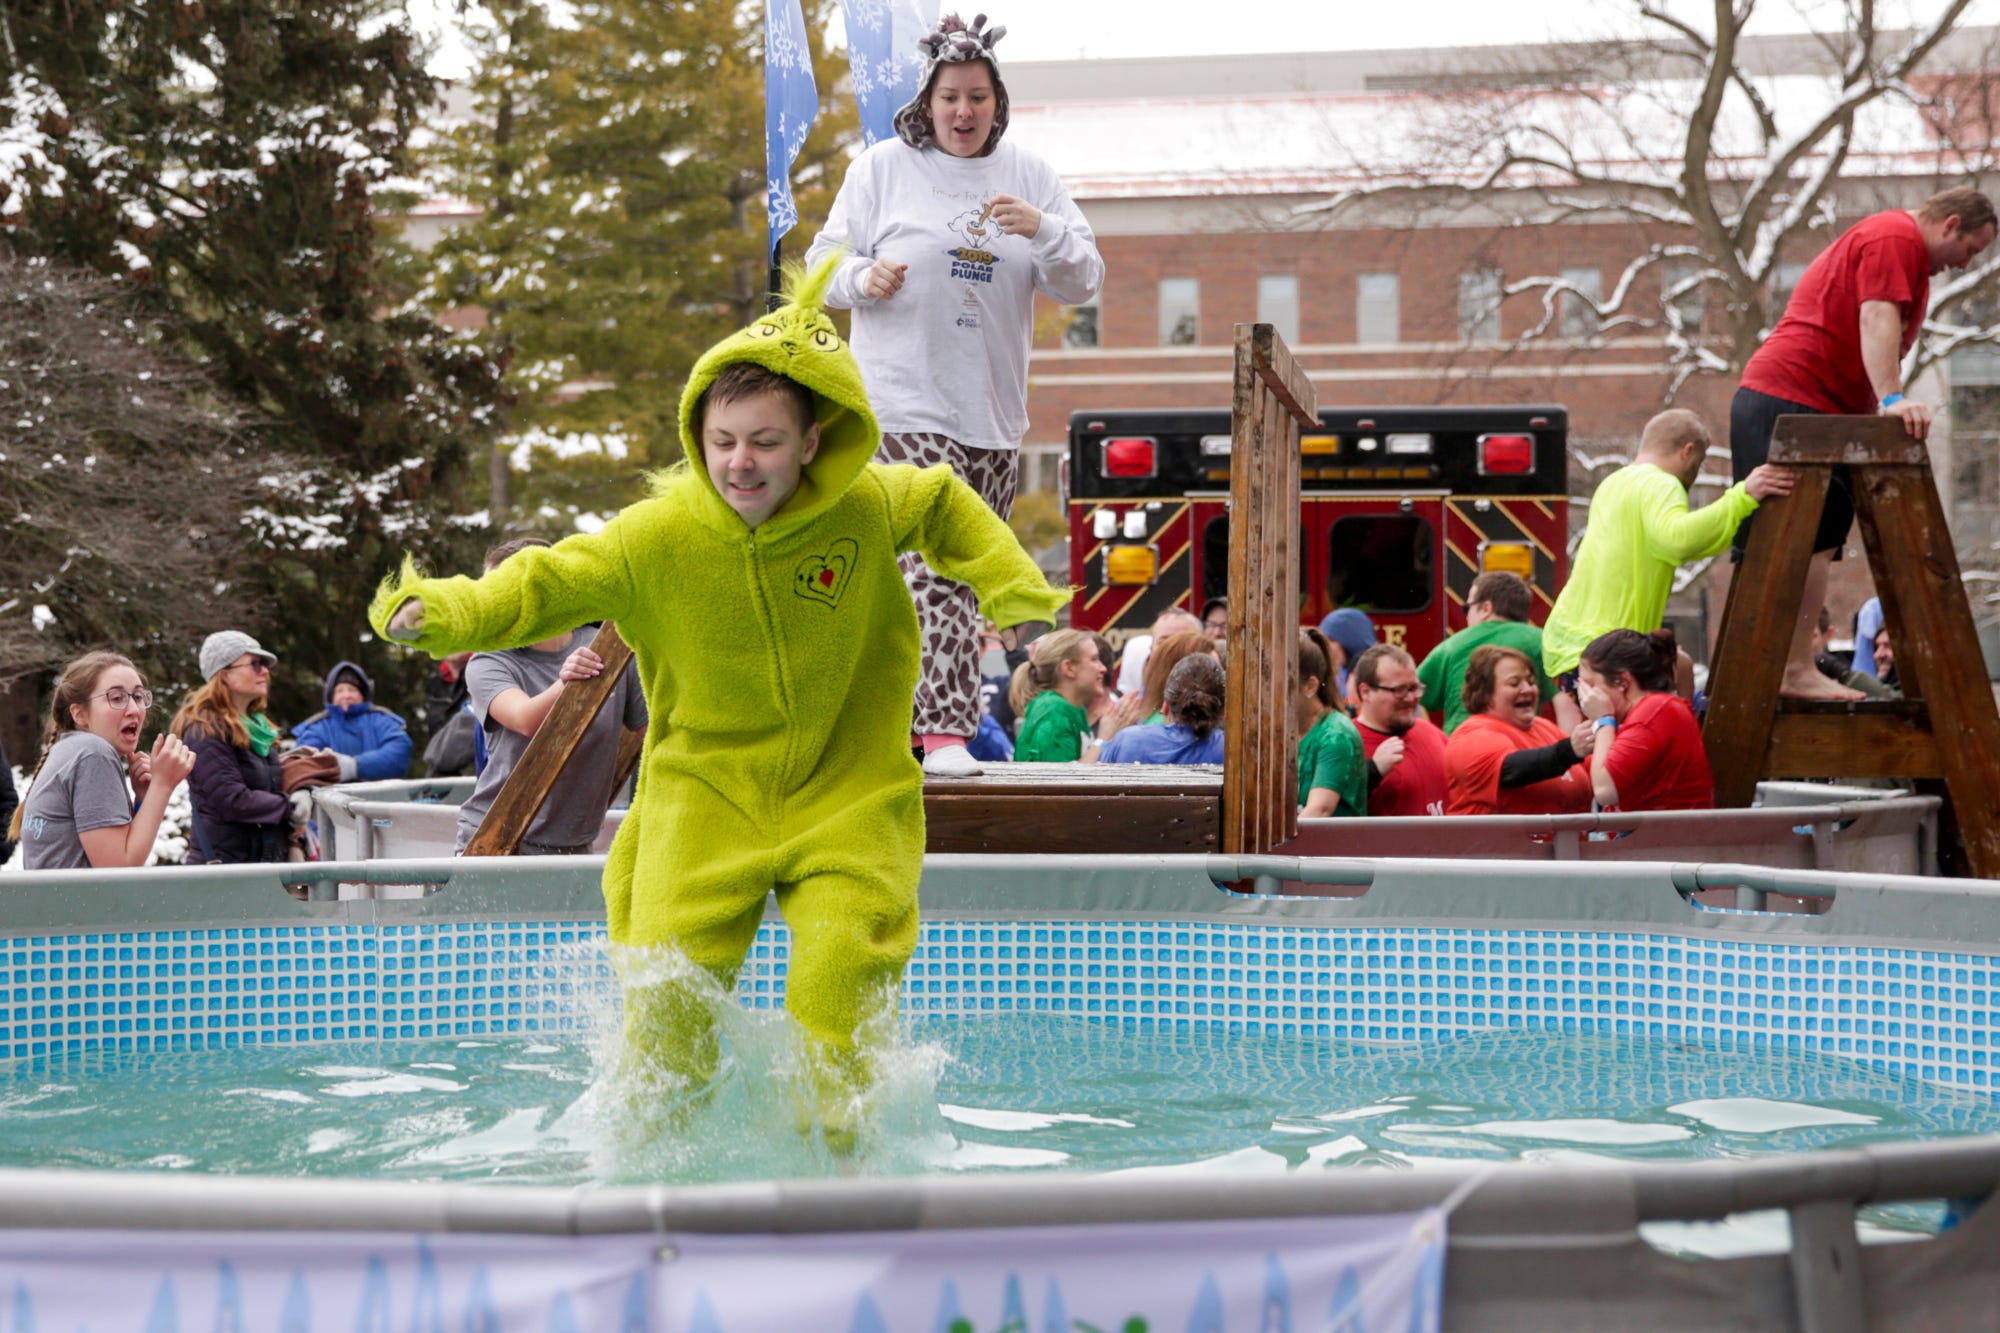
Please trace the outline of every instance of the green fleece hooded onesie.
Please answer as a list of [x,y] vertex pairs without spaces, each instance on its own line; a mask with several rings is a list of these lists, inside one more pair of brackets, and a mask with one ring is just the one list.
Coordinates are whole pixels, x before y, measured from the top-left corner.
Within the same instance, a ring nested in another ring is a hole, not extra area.
[[[730,985],[774,889],[791,931],[786,1007],[810,1037],[820,1069],[850,1091],[859,1079],[856,1028],[893,991],[914,948],[925,830],[920,767],[912,756],[907,725],[921,657],[918,623],[896,556],[914,550],[943,575],[973,587],[984,615],[1000,626],[1053,619],[1068,593],[1051,587],[1002,520],[950,468],[874,464],[879,434],[854,357],[820,308],[832,263],[798,280],[789,303],[714,347],[694,367],[679,406],[681,441],[688,460],[703,459],[697,419],[705,392],[726,364],[748,360],[805,385],[815,394],[821,443],[792,497],[754,531],[722,498],[699,460],[656,476],[652,498],[629,507],[599,532],[520,552],[482,578],[421,579],[407,568],[380,591],[370,617],[380,632],[407,597],[424,603],[418,646],[436,655],[530,644],[591,620],[613,619],[634,651],[651,716],[634,804],[610,851],[603,885],[611,940],[626,946],[670,945]],[[687,995],[627,995],[627,1035],[696,1080],[712,1070],[714,1031]]]

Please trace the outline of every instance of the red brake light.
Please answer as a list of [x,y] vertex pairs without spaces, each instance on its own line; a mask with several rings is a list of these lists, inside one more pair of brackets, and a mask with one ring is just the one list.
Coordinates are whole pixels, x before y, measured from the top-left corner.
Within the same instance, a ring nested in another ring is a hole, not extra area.
[[1148,478],[1156,476],[1156,445],[1152,438],[1117,437],[1103,441],[1102,475],[1109,477]]
[[1532,435],[1510,434],[1490,434],[1479,437],[1479,472],[1483,475],[1527,474],[1534,471],[1534,439]]

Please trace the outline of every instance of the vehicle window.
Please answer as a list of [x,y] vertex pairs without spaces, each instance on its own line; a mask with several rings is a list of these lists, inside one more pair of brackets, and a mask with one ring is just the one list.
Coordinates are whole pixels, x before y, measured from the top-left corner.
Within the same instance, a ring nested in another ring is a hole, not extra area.
[[[1203,530],[1203,584],[1200,601],[1228,596],[1228,569],[1229,519],[1225,516],[1211,519]],[[1299,589],[1302,602],[1309,596],[1308,533],[1303,523],[1298,536],[1297,554],[1299,573]]]
[[1332,606],[1354,606],[1371,613],[1406,613],[1425,610],[1433,600],[1434,548],[1432,524],[1424,518],[1404,515],[1346,516],[1333,522],[1330,529],[1327,595]]

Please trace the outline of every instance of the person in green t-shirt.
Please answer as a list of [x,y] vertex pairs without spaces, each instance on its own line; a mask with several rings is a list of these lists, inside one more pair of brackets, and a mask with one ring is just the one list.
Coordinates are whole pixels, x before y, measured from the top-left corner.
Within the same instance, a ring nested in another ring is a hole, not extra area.
[[1364,816],[1367,809],[1366,761],[1360,733],[1337,701],[1334,683],[1335,649],[1318,629],[1301,629],[1298,650],[1299,684],[1295,704],[1295,725],[1299,734],[1297,791],[1301,818]]
[[1467,716],[1462,694],[1471,654],[1478,648],[1491,643],[1518,650],[1536,665],[1541,698],[1545,705],[1553,696],[1553,685],[1540,669],[1543,652],[1542,631],[1529,622],[1533,594],[1529,584],[1517,574],[1504,571],[1489,571],[1476,578],[1466,596],[1467,628],[1453,635],[1431,651],[1418,667],[1418,680],[1424,686],[1423,709],[1444,714],[1443,730],[1449,735]]
[[1098,747],[1087,712],[1104,692],[1106,671],[1093,635],[1078,630],[1058,630],[1037,639],[1029,659],[1018,668],[1010,685],[1010,702],[1023,721],[1015,745],[1015,762],[1070,762],[1095,760]]
[[1591,498],[1588,523],[1569,575],[1543,628],[1543,668],[1557,684],[1556,721],[1566,733],[1584,719],[1571,683],[1584,649],[1606,632],[1622,628],[1648,634],[1661,627],[1676,567],[1688,561],[1718,554],[1729,546],[1738,526],[1769,496],[1789,494],[1797,478],[1791,470],[1764,464],[1700,510],[1689,511],[1688,492],[1697,479],[1710,448],[1710,435],[1699,415],[1684,409],[1672,409],[1653,416],[1644,429],[1635,461],[1604,479]]

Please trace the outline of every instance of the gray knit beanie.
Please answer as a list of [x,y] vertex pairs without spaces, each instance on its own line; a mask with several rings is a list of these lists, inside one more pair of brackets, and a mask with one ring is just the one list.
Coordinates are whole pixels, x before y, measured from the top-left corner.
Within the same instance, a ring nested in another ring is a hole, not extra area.
[[199,651],[199,665],[204,681],[208,681],[247,652],[271,664],[275,664],[277,657],[263,648],[251,635],[238,631],[217,631],[205,639]]

